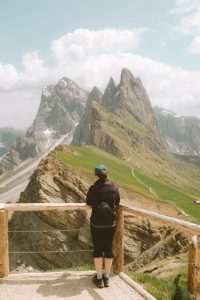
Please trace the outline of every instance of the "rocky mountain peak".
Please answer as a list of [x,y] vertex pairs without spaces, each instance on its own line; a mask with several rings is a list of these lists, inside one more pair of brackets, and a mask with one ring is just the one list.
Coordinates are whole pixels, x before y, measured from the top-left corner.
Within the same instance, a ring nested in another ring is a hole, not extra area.
[[89,101],[88,100],[92,101],[93,103],[93,101],[99,103],[101,101],[102,95],[101,91],[95,86],[91,91],[88,96],[86,106],[86,108]]
[[[89,95],[87,101],[85,112],[75,132],[72,144],[78,146],[87,144],[91,144],[103,149],[120,157],[127,157],[127,149],[133,147],[141,143],[145,144],[148,148],[158,153],[161,149],[159,132],[157,124],[149,98],[140,80],[140,79],[134,77],[130,71],[126,69],[123,69],[121,75],[121,80],[118,86],[117,86],[111,77],[102,98],[99,90],[93,89]],[[126,150],[124,151],[122,144],[122,140],[124,141],[126,138]],[[98,101],[95,99],[97,95]]]
[[123,68],[121,72],[121,74],[120,85],[127,84],[131,82],[131,81],[133,82],[135,81],[135,77],[133,75],[127,68]]
[[109,107],[110,107],[111,100],[114,94],[116,93],[117,87],[112,77],[111,77],[105,90],[104,93],[102,101],[103,105],[108,108]]
[[79,87],[74,81],[64,76],[55,86],[51,85],[43,87],[40,105],[36,116],[31,126],[29,127],[25,136],[18,139],[6,156],[7,164],[0,162],[0,175],[9,170],[8,169],[7,165],[17,165],[29,158],[37,157],[41,153],[45,152],[61,140],[67,143],[71,143],[73,133],[84,111],[88,92]]
[[116,84],[113,78],[111,76],[107,87],[107,89],[108,89],[112,90],[116,88]]
[[158,132],[157,124],[150,101],[147,93],[140,79],[135,77],[128,69],[124,68],[121,73],[121,78],[120,82],[117,87],[112,79],[110,79],[109,83],[104,93],[102,100],[102,104],[105,108],[111,112],[113,112],[119,116],[127,118],[131,120],[134,118],[137,122],[141,123],[148,128],[153,132],[159,135],[159,130]]
[[62,77],[64,78],[60,79],[58,83],[55,87],[55,92],[58,93],[60,92],[62,95],[75,96],[73,95],[82,96],[85,92],[85,91],[77,85],[74,81],[67,77]]

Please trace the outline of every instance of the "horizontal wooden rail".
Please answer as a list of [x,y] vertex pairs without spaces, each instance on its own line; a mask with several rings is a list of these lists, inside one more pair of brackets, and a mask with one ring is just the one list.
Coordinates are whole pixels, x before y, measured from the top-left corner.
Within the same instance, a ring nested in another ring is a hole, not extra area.
[[[0,204],[0,210],[4,210],[9,212],[12,211],[40,211],[51,210],[49,211],[56,210],[88,210],[92,208],[84,203],[15,203],[13,204]],[[169,223],[174,225],[191,231],[200,234],[200,225],[180,219],[177,218],[164,215],[147,210],[142,209],[131,206],[124,205],[120,205],[120,206],[123,210],[126,213],[130,213],[139,216],[143,217],[147,217],[151,219],[158,220],[165,223]]]
[[169,223],[182,228],[185,229],[189,230],[196,233],[200,234],[200,225],[180,219],[173,217],[168,216],[157,213],[147,210],[130,206],[125,205],[121,205],[122,208],[125,213],[130,213],[139,216],[144,217],[148,217],[151,219],[158,220],[164,223]]
[[14,211],[45,211],[50,210],[48,211],[57,210],[86,210],[91,209],[89,206],[84,203],[16,203],[12,204],[0,204],[0,210],[4,210],[9,212]]

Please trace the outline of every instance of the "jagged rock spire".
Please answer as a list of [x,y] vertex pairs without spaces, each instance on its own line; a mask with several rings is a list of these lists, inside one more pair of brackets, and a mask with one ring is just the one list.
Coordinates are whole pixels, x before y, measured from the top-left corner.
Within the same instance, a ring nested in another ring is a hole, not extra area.
[[102,94],[100,90],[99,90],[95,85],[89,94],[88,97],[86,104],[86,108],[87,106],[88,100],[98,102],[96,103],[100,103],[100,102],[102,98]]
[[121,72],[121,74],[120,85],[127,84],[131,81],[134,81],[135,79],[135,78],[131,72],[126,68],[123,68]]
[[115,94],[117,90],[117,86],[116,86],[115,82],[112,77],[111,77],[107,86],[104,92],[104,94],[102,100],[102,105],[108,109],[112,109],[113,104],[112,106],[113,97]]
[[84,145],[86,144],[90,144],[91,131],[92,111],[92,107],[97,104],[101,104],[102,98],[102,94],[100,90],[95,86],[91,91],[89,94],[87,99],[85,111],[75,131],[73,138],[72,144],[78,146]]

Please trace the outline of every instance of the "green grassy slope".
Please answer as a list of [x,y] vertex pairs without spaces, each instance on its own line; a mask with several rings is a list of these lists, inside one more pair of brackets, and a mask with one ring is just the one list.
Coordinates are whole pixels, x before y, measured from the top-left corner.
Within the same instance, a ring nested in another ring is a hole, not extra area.
[[137,273],[131,272],[127,272],[130,277],[134,280],[140,284],[142,284],[147,291],[157,299],[160,300],[170,300],[174,299],[187,300],[191,300],[193,299],[192,295],[189,294],[187,290],[187,269],[183,270],[178,274],[170,276],[163,278],[159,278],[152,276],[148,274]]
[[109,178],[116,183],[121,186],[153,198],[156,198],[150,191],[149,186],[158,196],[157,200],[162,200],[169,202],[174,202],[178,207],[182,209],[200,223],[200,206],[194,203],[195,198],[191,196],[189,187],[187,188],[187,192],[179,187],[174,185],[173,183],[166,182],[165,183],[163,179],[151,177],[146,175],[140,170],[134,168],[135,178],[132,174],[132,169],[134,166],[129,162],[124,161],[119,159],[112,155],[97,148],[93,147],[89,150],[85,148],[74,147],[70,147],[72,153],[65,153],[61,151],[57,151],[56,155],[61,161],[71,167],[75,167],[76,170],[82,172],[89,177],[93,176],[92,172],[96,164],[103,163],[107,165],[109,170]]

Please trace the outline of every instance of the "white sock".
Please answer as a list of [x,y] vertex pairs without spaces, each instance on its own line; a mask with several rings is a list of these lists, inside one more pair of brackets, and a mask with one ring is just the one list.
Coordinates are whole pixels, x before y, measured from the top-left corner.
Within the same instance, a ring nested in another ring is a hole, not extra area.
[[97,279],[102,279],[102,271],[98,271],[100,272],[97,272]]
[[110,272],[111,271],[104,271],[104,274],[105,278],[109,278]]

